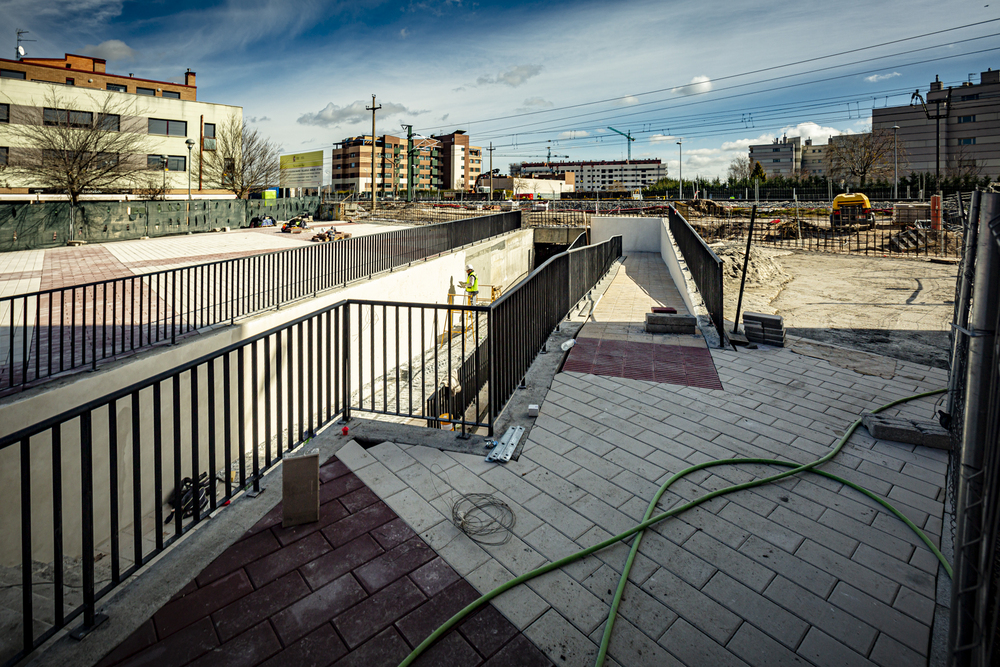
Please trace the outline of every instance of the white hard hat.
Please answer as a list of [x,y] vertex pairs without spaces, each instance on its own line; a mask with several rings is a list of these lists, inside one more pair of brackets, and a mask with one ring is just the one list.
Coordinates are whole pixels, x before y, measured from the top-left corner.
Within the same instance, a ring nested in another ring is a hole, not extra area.
[[474,269],[472,265],[471,264],[467,264],[466,269],[468,271],[473,271]]

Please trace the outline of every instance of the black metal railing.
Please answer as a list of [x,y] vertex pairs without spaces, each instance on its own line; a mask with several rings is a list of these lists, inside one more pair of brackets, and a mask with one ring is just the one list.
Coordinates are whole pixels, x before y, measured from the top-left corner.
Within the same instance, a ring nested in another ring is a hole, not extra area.
[[681,252],[694,281],[698,288],[720,337],[721,345],[726,346],[728,339],[725,330],[723,306],[723,276],[722,261],[708,246],[702,238],[675,209],[670,209],[668,221],[673,238]]
[[[258,493],[264,472],[336,419],[363,411],[467,431],[481,426],[490,429],[552,330],[621,255],[621,236],[600,244],[576,249],[553,257],[488,307],[343,300],[0,438],[0,465],[19,472],[20,485],[0,490],[9,502],[1,520],[0,560],[9,577],[13,572],[20,584],[6,587],[4,595],[20,597],[19,643],[0,639],[0,659],[10,666],[66,626],[82,618],[77,634],[85,634],[101,622],[96,602],[238,493]],[[34,604],[47,593],[52,605]]]
[[622,236],[615,236],[605,242],[564,252],[549,259],[492,304],[489,324],[490,358],[492,362],[490,385],[490,402],[493,420],[499,415],[551,333],[567,314],[572,306],[592,288],[622,254]]
[[66,371],[96,366],[100,361],[166,342],[175,342],[177,338],[208,326],[225,323],[302,299],[316,293],[514,230],[520,227],[520,216],[515,211],[387,232],[287,250],[0,298],[0,392],[18,389]]

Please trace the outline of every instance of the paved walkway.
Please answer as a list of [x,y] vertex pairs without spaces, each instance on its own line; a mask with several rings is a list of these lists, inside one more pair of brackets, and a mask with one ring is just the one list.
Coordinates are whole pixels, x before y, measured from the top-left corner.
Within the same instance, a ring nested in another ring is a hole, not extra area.
[[[726,389],[711,390],[571,373],[557,375],[519,460],[505,466],[486,463],[479,457],[386,443],[365,451],[352,443],[338,455],[448,563],[483,593],[516,575],[600,541],[637,523],[657,488],[668,476],[693,464],[717,458],[762,457],[807,462],[823,456],[858,413],[898,397],[944,385],[945,372],[903,363],[892,380],[868,376],[786,350],[764,349],[751,352],[711,351]],[[615,629],[610,656],[618,665],[926,665],[938,565],[931,553],[892,515],[854,491],[819,476],[804,476],[719,498],[646,532]],[[591,664],[627,548],[620,544],[497,597],[495,605],[558,665]],[[887,497],[938,542],[941,534],[946,452],[874,440],[863,429],[854,434],[841,454],[824,468]],[[450,522],[451,506],[459,493],[495,493],[515,509],[514,538],[504,546],[477,545]],[[660,508],[774,471],[763,466],[724,466],[692,474],[664,496]],[[927,419],[933,415],[933,399],[923,399],[891,411]]]
[[[321,468],[321,520],[317,523],[282,529],[280,503],[102,661],[99,666],[247,665],[327,665],[367,667],[398,664],[417,644],[461,608],[479,596],[475,591],[335,457]],[[462,667],[550,667],[550,661],[490,605],[485,606],[442,638],[417,664]]]

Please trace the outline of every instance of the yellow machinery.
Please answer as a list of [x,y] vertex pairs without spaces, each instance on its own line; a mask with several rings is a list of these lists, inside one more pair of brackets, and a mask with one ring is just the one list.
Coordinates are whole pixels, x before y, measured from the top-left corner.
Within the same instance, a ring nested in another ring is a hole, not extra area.
[[[465,334],[474,336],[474,330],[477,319],[475,315],[459,309],[454,310],[448,309],[444,332],[439,337],[439,345],[445,345],[449,339],[459,335]],[[501,293],[501,288],[497,286],[480,284],[480,294],[476,298],[476,303],[470,303],[471,299],[464,294],[448,294],[448,305],[487,305],[498,299]],[[488,291],[488,299],[482,295]]]
[[831,225],[835,229],[845,225],[867,225],[873,229],[875,225],[875,221],[870,202],[866,195],[859,193],[838,194],[834,199],[832,206],[831,218]]

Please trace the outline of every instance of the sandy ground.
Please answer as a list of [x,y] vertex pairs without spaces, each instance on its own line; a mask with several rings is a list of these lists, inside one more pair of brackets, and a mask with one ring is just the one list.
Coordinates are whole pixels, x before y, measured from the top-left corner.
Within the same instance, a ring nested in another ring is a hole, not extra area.
[[[788,334],[940,368],[948,368],[949,341],[948,332],[953,313],[957,265],[935,263],[923,260],[909,260],[815,253],[776,251],[774,259],[790,277],[782,284],[747,286],[742,309],[783,315]],[[727,280],[725,306],[730,320],[735,314],[740,281]]]

